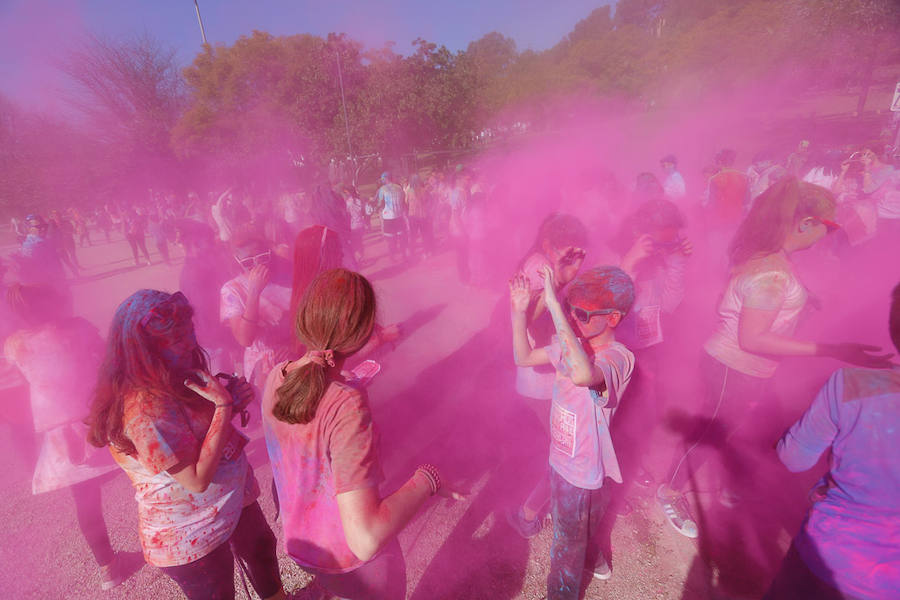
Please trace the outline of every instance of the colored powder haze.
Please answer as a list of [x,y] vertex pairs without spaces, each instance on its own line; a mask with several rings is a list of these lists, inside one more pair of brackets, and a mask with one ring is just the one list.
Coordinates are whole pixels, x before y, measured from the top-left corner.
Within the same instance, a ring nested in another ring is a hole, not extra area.
[[[660,178],[659,158],[672,152],[689,190],[679,205],[687,220],[685,234],[696,247],[688,263],[685,299],[665,323],[666,341],[658,358],[662,421],[643,446],[646,465],[660,478],[703,410],[699,365],[700,348],[713,326],[717,301],[726,283],[725,251],[704,228],[699,199],[706,185],[703,170],[721,148],[735,148],[738,168],[745,169],[759,150],[771,150],[782,160],[804,138],[816,149],[859,143],[879,133],[845,120],[832,125],[809,117],[812,104],[797,94],[807,84],[777,71],[743,88],[696,98],[673,85],[659,90],[656,111],[626,100],[565,96],[543,111],[550,123],[531,122],[532,135],[459,159],[491,193],[471,246],[481,279],[475,287],[459,282],[453,253],[447,249],[407,267],[392,264],[380,235],[367,236],[363,270],[379,291],[381,323],[401,323],[401,341],[375,357],[384,367],[369,389],[389,489],[403,483],[418,463],[431,462],[470,496],[463,502],[429,504],[400,536],[409,572],[408,597],[415,600],[540,597],[549,565],[549,528],[530,541],[520,538],[507,526],[502,512],[524,500],[547,461],[535,441],[543,436],[540,424],[514,391],[507,282],[531,246],[540,222],[553,210],[577,215],[591,232],[585,267],[618,261],[622,253],[611,244],[622,219],[634,208],[633,191],[636,174],[650,171]],[[610,582],[590,584],[587,597],[703,599],[715,590],[750,598],[776,569],[807,508],[806,492],[820,471],[791,476],[773,456],[756,458],[747,476],[767,494],[764,505],[736,511],[720,508],[710,490],[702,490],[697,514],[702,533],[698,545],[672,532],[647,492],[629,486],[630,515],[610,514],[607,526],[614,576]],[[456,49],[494,28],[516,38],[520,48],[551,46],[597,3],[578,2],[555,8],[545,28],[534,14],[541,2],[485,4],[449,4],[441,16],[421,3],[397,2],[382,11],[339,3],[325,8],[302,2],[288,20],[280,18],[274,2],[254,3],[254,10],[206,2],[202,7],[210,38],[228,43],[255,28],[277,33],[345,31],[373,48],[390,39],[402,45],[418,35]],[[53,114],[68,114],[65,85],[54,67],[72,42],[87,32],[139,33],[139,20],[150,33],[176,45],[181,63],[191,61],[197,31],[191,3],[163,3],[158,12],[139,6],[125,16],[119,3],[7,2],[0,25],[3,95]],[[4,597],[96,597],[97,581],[88,548],[78,536],[72,504],[65,490],[31,497],[28,452],[19,452],[8,435],[2,446],[6,478],[0,506],[0,594]],[[795,335],[798,339],[863,342],[892,349],[885,325],[890,291],[900,279],[900,240],[881,238],[843,255],[828,240],[794,256],[799,275],[818,301],[806,311]],[[73,283],[75,313],[87,317],[105,334],[114,306],[139,287],[177,290],[181,250],[173,248],[174,267],[160,263],[132,270],[129,250],[119,235],[112,243],[78,250],[87,275]],[[772,413],[773,440],[802,413],[837,363],[830,360],[785,359],[775,379],[781,404]],[[115,548],[137,552],[136,511],[127,479],[120,473],[104,486],[104,509]],[[177,598],[173,583],[149,566],[107,596],[117,598]],[[261,431],[252,425],[248,455],[262,487],[264,512],[271,520],[274,510],[268,493],[271,477]],[[288,590],[309,580],[283,553],[279,556]],[[507,28],[500,18],[509,10],[518,15]],[[317,13],[306,25],[301,11]],[[213,187],[219,192],[232,182],[218,181]],[[281,540],[281,522],[270,522]]]

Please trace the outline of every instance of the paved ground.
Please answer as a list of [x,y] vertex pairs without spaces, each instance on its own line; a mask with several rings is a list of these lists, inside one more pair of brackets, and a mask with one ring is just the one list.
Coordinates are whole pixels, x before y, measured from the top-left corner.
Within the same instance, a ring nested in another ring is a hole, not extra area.
[[[508,369],[509,341],[497,338],[508,307],[502,291],[465,287],[458,283],[452,256],[446,251],[406,269],[394,267],[382,256],[365,269],[378,288],[382,323],[402,322],[405,334],[394,350],[380,355],[384,369],[370,388],[371,400],[383,440],[383,459],[390,489],[403,481],[420,461],[435,462],[470,495],[464,502],[432,501],[399,537],[408,562],[408,598],[416,600],[533,599],[542,597],[547,576],[551,535],[548,526],[533,540],[520,539],[506,524],[502,510],[522,500],[534,478],[534,457],[527,442],[540,437],[539,429],[511,398],[511,373]],[[11,445],[4,426],[0,454],[5,481],[0,492],[0,522],[4,523],[0,548],[0,598],[179,598],[177,587],[154,567],[146,566],[115,591],[100,593],[97,570],[76,526],[73,504],[66,490],[35,496],[30,495],[30,472]],[[612,580],[589,582],[584,597],[665,600],[726,597],[716,573],[698,558],[702,545],[682,537],[667,526],[645,493],[630,497],[635,510],[627,516],[609,515]],[[123,298],[140,286],[175,290],[179,259],[175,252],[175,267],[161,264],[135,269],[125,242],[116,241],[78,250],[86,277],[74,284],[76,310],[105,332],[111,312]],[[115,549],[136,553],[140,551],[136,530],[136,507],[127,477],[118,473],[104,485],[104,510]],[[275,512],[269,494],[271,473],[259,431],[250,427],[256,438],[247,449],[264,493],[260,503],[270,520]],[[287,590],[305,586],[309,578],[282,553],[279,560]],[[381,241],[370,239],[367,251],[374,258],[384,253]],[[664,436],[657,445],[664,453],[674,441]],[[783,532],[777,543],[786,548],[790,536]],[[280,522],[272,526],[281,539]],[[246,597],[239,585],[238,598]]]

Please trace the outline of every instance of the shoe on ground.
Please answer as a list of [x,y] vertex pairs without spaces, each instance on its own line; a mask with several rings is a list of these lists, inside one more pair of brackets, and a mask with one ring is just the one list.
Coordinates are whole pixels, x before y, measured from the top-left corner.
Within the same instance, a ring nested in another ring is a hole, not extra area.
[[656,498],[657,502],[670,525],[681,534],[692,539],[698,537],[698,529],[694,520],[692,519],[685,500],[681,494],[672,491],[664,484],[658,488]]
[[507,509],[505,513],[507,522],[522,538],[529,539],[536,536],[541,531],[543,523],[542,519],[538,517],[533,520],[527,520],[521,508],[514,512]]
[[145,563],[142,554],[135,552],[120,552],[115,554],[113,561],[107,565],[100,566],[101,584],[101,589],[107,591],[116,587],[142,568]]
[[585,572],[590,574],[595,579],[602,580],[606,580],[610,579],[612,575],[611,569],[605,558],[601,554],[598,558],[597,564],[591,569],[585,569]]

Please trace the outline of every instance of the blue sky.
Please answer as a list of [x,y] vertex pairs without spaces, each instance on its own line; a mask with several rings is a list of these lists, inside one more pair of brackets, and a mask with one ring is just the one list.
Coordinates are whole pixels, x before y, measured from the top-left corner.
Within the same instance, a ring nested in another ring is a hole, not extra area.
[[[397,52],[408,52],[412,40],[419,36],[454,50],[464,49],[468,43],[491,31],[498,31],[514,39],[520,49],[546,49],[557,42],[596,7],[609,4],[611,0],[447,0],[439,2],[404,0],[365,1],[357,0],[198,0],[209,41],[229,44],[255,29],[280,34],[345,32],[372,48],[393,40]],[[0,0],[0,91],[18,101],[52,109],[55,103],[54,96],[62,84],[53,62],[87,32],[117,37],[146,32],[176,49],[179,61],[187,65],[199,48],[201,41],[193,0]]]

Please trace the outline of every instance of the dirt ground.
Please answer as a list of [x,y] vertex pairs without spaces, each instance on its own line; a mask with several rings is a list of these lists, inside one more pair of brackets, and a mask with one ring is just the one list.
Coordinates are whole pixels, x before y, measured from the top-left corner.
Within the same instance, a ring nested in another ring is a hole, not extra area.
[[[402,322],[405,334],[393,350],[379,356],[384,368],[370,388],[371,403],[382,434],[387,490],[403,481],[417,463],[428,460],[444,467],[445,475],[468,493],[465,501],[432,500],[399,536],[408,566],[408,598],[416,600],[459,599],[537,599],[543,596],[549,564],[550,526],[530,541],[521,538],[507,525],[502,511],[521,501],[533,479],[527,451],[503,440],[539,435],[539,430],[504,399],[485,406],[483,398],[504,396],[501,377],[487,383],[478,373],[456,378],[453,386],[435,385],[436,375],[472,368],[472,352],[506,353],[507,340],[485,340],[485,326],[507,306],[502,291],[462,287],[457,281],[452,254],[444,252],[404,270],[387,263],[380,239],[370,236],[366,253],[378,258],[363,270],[374,280],[379,296],[382,323]],[[4,523],[0,548],[0,598],[179,598],[179,589],[157,569],[147,565],[112,592],[100,592],[98,571],[76,525],[73,503],[67,489],[36,496],[30,494],[31,469],[12,442],[9,424],[1,425],[0,454],[5,481],[0,492],[0,522]],[[625,516],[611,514],[607,528],[613,577],[608,581],[590,581],[584,598],[684,600],[727,596],[716,593],[715,573],[698,558],[698,542],[683,538],[665,523],[647,491],[628,495],[634,511]],[[151,267],[134,268],[126,242],[100,243],[77,251],[86,272],[73,284],[76,310],[104,331],[115,306],[137,287],[176,290],[179,256],[175,249],[173,267],[162,264],[154,252]],[[103,485],[103,508],[115,549],[140,555],[135,504],[127,476],[116,472]],[[260,429],[251,422],[248,454],[263,492],[261,502],[265,515],[272,520],[271,474]],[[285,589],[297,590],[311,579],[278,549]],[[236,574],[238,598],[247,597]],[[506,358],[506,354],[484,361],[487,366]],[[281,522],[273,522],[272,526],[281,541]],[[477,407],[466,398],[480,398]]]
[[[518,536],[505,521],[504,511],[523,500],[541,467],[527,441],[540,439],[540,429],[512,396],[509,342],[496,336],[498,322],[508,321],[505,290],[464,287],[457,280],[453,254],[446,250],[405,269],[388,263],[383,242],[374,234],[367,239],[366,253],[371,262],[362,270],[374,283],[379,296],[381,323],[402,323],[404,334],[394,348],[376,357],[384,368],[369,389],[374,416],[382,436],[382,459],[387,478],[383,492],[396,488],[421,461],[437,464],[447,478],[469,494],[464,501],[431,500],[399,537],[407,562],[408,600],[538,600],[545,592],[551,537],[550,526],[528,541]],[[797,505],[795,513],[771,515],[764,504],[752,501],[741,510],[755,513],[750,521],[731,519],[712,495],[702,490],[690,497],[702,531],[698,541],[682,537],[665,522],[649,491],[634,487],[623,494],[631,510],[624,508],[621,494],[608,512],[604,540],[613,575],[609,581],[587,581],[585,599],[682,600],[758,598],[781,557],[801,522],[808,478],[789,477],[786,473],[758,482],[761,489],[778,491]],[[74,505],[67,489],[33,497],[30,485],[33,466],[16,445],[17,433],[10,424],[22,399],[3,392],[1,404],[8,418],[0,419],[0,467],[4,476],[0,501],[0,598],[168,599],[182,597],[175,583],[147,564],[114,591],[100,592],[98,571],[76,524]],[[154,251],[152,267],[134,268],[127,244],[119,236],[105,244],[94,231],[95,246],[77,249],[85,270],[82,278],[73,282],[76,313],[93,322],[105,334],[111,314],[120,301],[137,288],[176,289],[181,255],[173,248],[173,266],[166,266]],[[136,507],[128,477],[116,472],[103,485],[103,507],[114,549],[139,555]],[[246,449],[263,492],[260,503],[279,540],[279,558],[283,581],[288,592],[305,587],[311,579],[283,553],[281,523],[272,520],[271,472],[256,418],[247,431],[253,439]],[[683,440],[676,426],[655,431],[647,462],[665,464]],[[235,575],[237,598],[246,598],[241,580]],[[747,527],[748,522],[771,524],[765,531]],[[754,556],[770,556],[769,562],[752,560]],[[697,369],[688,361],[676,368]],[[677,394],[666,402],[681,402]]]

